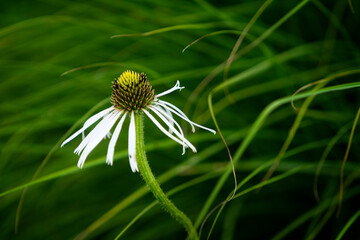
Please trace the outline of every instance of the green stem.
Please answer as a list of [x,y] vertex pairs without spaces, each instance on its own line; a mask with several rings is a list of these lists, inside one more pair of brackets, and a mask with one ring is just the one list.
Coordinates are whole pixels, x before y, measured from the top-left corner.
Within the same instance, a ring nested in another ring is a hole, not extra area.
[[160,186],[153,174],[148,163],[145,152],[144,138],[143,127],[143,115],[138,113],[134,113],[135,118],[136,138],[136,158],[139,170],[143,178],[150,190],[161,205],[167,211],[179,222],[184,226],[187,231],[189,235],[190,239],[196,240],[199,239],[196,231],[190,219],[171,202],[167,197],[160,187]]

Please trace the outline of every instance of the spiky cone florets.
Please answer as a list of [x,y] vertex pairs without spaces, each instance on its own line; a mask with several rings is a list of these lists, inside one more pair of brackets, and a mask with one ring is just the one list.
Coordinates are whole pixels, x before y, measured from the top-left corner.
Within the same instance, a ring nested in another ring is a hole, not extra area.
[[128,70],[124,72],[113,82],[111,102],[115,108],[129,112],[143,109],[150,105],[155,98],[154,91],[149,83],[145,74],[143,73],[140,74],[136,72]]

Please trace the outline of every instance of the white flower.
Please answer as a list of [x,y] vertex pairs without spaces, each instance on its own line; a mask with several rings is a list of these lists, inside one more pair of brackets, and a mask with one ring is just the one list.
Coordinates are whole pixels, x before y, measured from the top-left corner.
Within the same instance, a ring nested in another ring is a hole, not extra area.
[[[62,143],[61,147],[69,142],[79,135],[83,133],[83,140],[73,153],[80,155],[77,167],[82,168],[87,157],[90,153],[100,142],[103,139],[111,136],[110,142],[108,147],[106,163],[112,166],[115,146],[126,116],[130,116],[130,122],[128,136],[128,152],[130,165],[133,172],[139,171],[136,159],[136,139],[134,114],[139,114],[142,110],[160,130],[166,135],[183,146],[183,155],[185,152],[185,148],[189,148],[196,153],[196,148],[186,139],[180,126],[173,117],[174,114],[186,121],[191,125],[193,133],[195,130],[195,126],[205,129],[215,134],[215,131],[195,123],[190,120],[179,108],[168,102],[158,99],[174,91],[183,89],[178,80],[173,88],[159,94],[155,95],[153,90],[147,79],[145,74],[141,74],[131,71],[125,71],[122,75],[113,82],[112,101],[112,106],[92,116],[84,123],[83,127],[76,132]],[[84,138],[84,131],[97,121],[100,121],[91,132]],[[169,130],[165,129],[154,116],[156,116],[163,121]],[[112,135],[110,133],[111,130],[118,120],[119,120]]]

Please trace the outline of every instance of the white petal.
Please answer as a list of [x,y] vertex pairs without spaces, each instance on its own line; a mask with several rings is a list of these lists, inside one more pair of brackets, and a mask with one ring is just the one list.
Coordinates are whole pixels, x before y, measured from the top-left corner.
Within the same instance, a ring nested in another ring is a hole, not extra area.
[[[98,132],[102,129],[104,129],[111,119],[112,113],[107,116],[99,123],[97,125],[85,138],[75,150],[74,153],[80,155],[81,153],[81,155],[78,162],[78,166],[80,169],[83,165],[86,159],[84,154],[83,154],[85,151],[85,149],[89,149],[87,147],[100,132]],[[88,155],[87,153],[86,157]]]
[[168,94],[174,91],[179,90],[181,90],[186,87],[180,87],[180,83],[178,79],[177,82],[174,87],[168,90],[156,95],[156,97],[160,97]]
[[89,134],[88,137],[92,134],[92,135],[89,139],[88,143],[82,153],[78,162],[78,167],[82,168],[83,165],[86,159],[89,154],[100,142],[104,136],[108,133],[115,123],[119,117],[121,113],[120,111],[116,111],[111,114],[106,122],[98,128],[96,132],[95,131]]
[[156,103],[168,109],[172,112],[176,114],[177,115],[182,118],[190,124],[211,132],[214,134],[216,134],[216,131],[212,129],[208,128],[193,122],[178,108],[174,105],[170,103],[160,100],[160,101]]
[[89,127],[101,118],[108,114],[108,113],[115,108],[111,107],[110,107],[96,114],[91,117],[84,123],[83,127],[76,132],[64,141],[61,146],[62,147],[66,144],[72,140],[81,133],[83,134],[83,138],[84,137],[84,133],[83,132]]
[[[180,126],[175,120],[173,117],[172,113],[167,109],[166,109],[159,105],[153,105],[153,107],[157,109],[164,117],[166,117],[170,124],[171,124],[173,128],[175,124],[182,136],[184,136],[183,132]],[[185,153],[185,149],[187,146],[183,141],[183,151],[182,155],[186,154]],[[170,126],[168,132],[172,134],[173,132],[171,128]]]
[[182,145],[183,145],[183,142],[178,139],[167,131],[151,114],[147,111],[144,108],[143,111],[153,122],[162,132],[175,141]]
[[103,139],[106,140],[104,139],[109,138],[110,139],[112,135],[110,130],[104,137]]
[[74,151],[74,153],[79,154],[80,154],[87,145],[92,138],[92,137],[96,135],[98,131],[99,131],[106,126],[107,123],[113,114],[113,112],[111,112],[102,119],[95,127],[82,141],[79,145]]
[[137,165],[136,156],[136,134],[135,125],[134,112],[131,112],[131,118],[129,127],[128,138],[128,152],[130,165],[133,172],[138,172],[139,170]]
[[111,139],[108,148],[106,164],[107,162],[109,165],[113,165],[113,159],[115,146],[119,135],[120,134],[123,123],[127,114],[125,113],[124,113],[121,119],[115,129]]
[[80,158],[78,162],[78,167],[82,167],[86,159],[86,158],[102,139],[108,131],[113,125],[116,121],[120,113],[118,112],[113,112],[104,118],[102,122],[98,124],[95,128],[84,140],[78,147],[75,151],[78,155],[82,151]]
[[[179,130],[179,131],[184,138],[184,134],[180,126],[175,120],[175,119],[172,118],[172,115],[170,111],[169,110],[169,114],[170,114],[167,119],[169,120],[169,124],[170,122],[174,128],[174,124],[176,124],[176,126]],[[164,115],[167,114],[166,111],[165,113],[162,107],[158,105],[158,106],[153,105],[154,109],[155,108]],[[186,154],[185,153],[185,148],[188,147],[183,140],[183,151],[182,155]],[[169,133],[171,133],[172,135],[173,131],[171,129],[171,127],[169,127]]]
[[[181,145],[185,146],[185,144],[192,149],[193,152],[196,152],[196,148],[185,138],[181,129],[177,122],[176,123],[179,127],[181,131],[181,133],[169,123],[169,122],[156,108],[152,107],[149,108],[167,125],[168,125],[171,130],[175,133],[178,138],[182,140],[183,144]],[[174,121],[175,123],[175,120]]]
[[[168,119],[172,126],[174,126],[174,121],[172,113],[167,109],[159,105],[153,105],[154,107],[158,107],[156,108],[162,110],[162,114]],[[169,126],[169,130],[168,131],[172,134],[173,132]]]
[[[159,100],[156,102],[155,103],[161,106],[165,109],[169,110],[169,111],[174,113],[178,116],[184,119],[185,120],[190,121],[190,119],[178,108],[174,105],[165,101],[161,100]],[[195,128],[193,124],[191,122],[190,124],[192,128],[192,132],[195,132]]]

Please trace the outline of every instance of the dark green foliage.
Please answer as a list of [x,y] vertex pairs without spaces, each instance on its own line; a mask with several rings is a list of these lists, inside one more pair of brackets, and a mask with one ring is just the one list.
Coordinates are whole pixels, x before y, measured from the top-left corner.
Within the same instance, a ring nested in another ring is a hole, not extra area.
[[[210,239],[334,239],[341,233],[344,239],[360,239],[359,225],[360,173],[359,128],[355,129],[348,159],[344,169],[344,188],[341,212],[337,217],[341,167],[346,151],[353,123],[359,107],[359,80],[360,52],[359,48],[360,2],[339,0],[272,1],[253,23],[235,55],[226,79],[224,75],[225,63],[240,35],[265,1],[204,1],[137,0],[133,1],[99,0],[36,0],[32,1],[0,1],[0,239],[114,239],[127,227],[120,239],[186,239],[186,231],[154,202],[139,174],[130,172],[127,153],[127,128],[123,129],[116,147],[113,167],[105,163],[108,140],[103,140],[89,156],[82,170],[76,167],[78,157],[73,151],[82,138],[75,139],[64,148],[59,147],[64,139],[79,128],[89,116],[111,105],[112,80],[128,69],[146,73],[156,94],[171,88],[178,80],[187,88],[162,98],[180,107],[193,121],[215,129],[210,112],[210,106],[233,156],[239,186],[235,198],[222,209],[212,230]],[[145,142],[150,167],[173,202],[200,228],[207,214],[230,195],[234,187],[229,158],[221,137],[199,129],[193,134],[188,125],[178,119],[188,138],[199,151],[195,154],[189,151],[183,156],[182,147],[164,135],[152,122],[145,118]],[[207,218],[200,239],[206,239],[220,207]],[[313,83],[295,96],[317,89],[315,94],[294,100],[295,110],[291,105],[291,95],[304,86]],[[15,235],[15,223],[19,202],[25,186],[29,186],[24,196],[18,218],[18,231]],[[276,159],[279,163],[266,183],[262,180]],[[192,42],[202,37],[198,42],[185,49]]]

